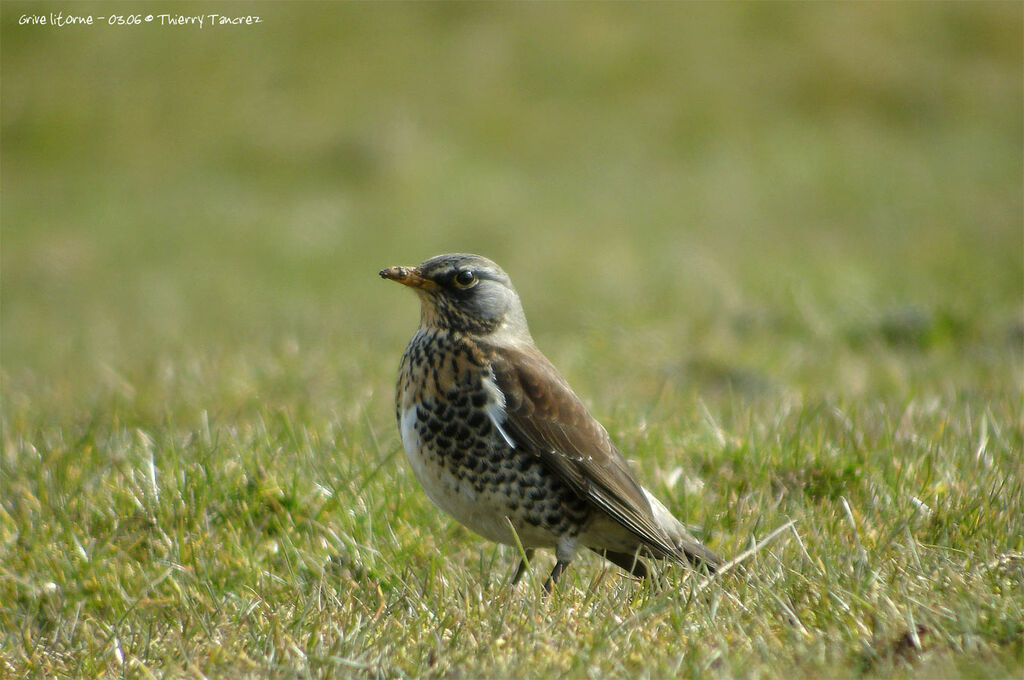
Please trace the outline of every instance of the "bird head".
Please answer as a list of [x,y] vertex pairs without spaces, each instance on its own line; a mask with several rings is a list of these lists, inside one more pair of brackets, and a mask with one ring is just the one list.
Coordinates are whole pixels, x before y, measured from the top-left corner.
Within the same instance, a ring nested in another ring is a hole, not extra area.
[[415,289],[421,299],[421,325],[450,331],[502,337],[509,341],[527,341],[530,337],[520,300],[507,274],[491,260],[477,255],[465,254],[447,254],[433,257],[414,267],[396,266],[380,270],[380,276]]

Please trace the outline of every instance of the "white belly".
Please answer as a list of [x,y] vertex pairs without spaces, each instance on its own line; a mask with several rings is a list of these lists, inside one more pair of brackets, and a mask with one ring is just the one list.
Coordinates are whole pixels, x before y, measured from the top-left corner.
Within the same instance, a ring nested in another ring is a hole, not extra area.
[[[478,494],[470,483],[458,479],[448,471],[437,465],[429,464],[421,453],[419,437],[416,431],[417,412],[413,405],[402,412],[400,420],[400,433],[404,449],[414,474],[433,503],[471,530],[492,541],[514,546],[512,530],[505,518],[503,501],[489,493]],[[537,537],[519,535],[525,547],[532,545],[553,545],[551,538],[537,544]]]

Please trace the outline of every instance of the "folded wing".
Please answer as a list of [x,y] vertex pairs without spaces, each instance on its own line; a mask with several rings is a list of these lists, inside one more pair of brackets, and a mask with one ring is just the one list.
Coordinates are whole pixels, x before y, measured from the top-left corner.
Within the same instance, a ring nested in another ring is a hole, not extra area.
[[[718,561],[714,555],[686,533],[681,525],[670,527],[672,535],[661,525],[666,519],[658,517],[645,490],[635,480],[623,456],[611,441],[607,432],[591,415],[550,362],[536,348],[514,349],[498,347],[492,365],[495,383],[505,400],[504,431],[517,447],[533,452],[571,488],[635,535],[655,556],[680,561],[685,559],[701,561],[712,567]],[[669,514],[659,502],[657,510]]]

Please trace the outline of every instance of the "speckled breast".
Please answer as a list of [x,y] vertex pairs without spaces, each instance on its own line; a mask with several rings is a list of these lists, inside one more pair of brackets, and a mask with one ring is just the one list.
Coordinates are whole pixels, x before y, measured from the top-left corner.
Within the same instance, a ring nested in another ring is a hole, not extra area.
[[504,421],[504,398],[494,384],[486,351],[467,337],[423,328],[412,339],[402,359],[396,397],[396,409],[403,445],[415,475],[433,502],[463,524],[492,541],[514,544],[509,519],[525,547],[554,546],[559,536],[577,534],[589,519],[589,507],[543,465],[533,453],[517,449],[500,424]]

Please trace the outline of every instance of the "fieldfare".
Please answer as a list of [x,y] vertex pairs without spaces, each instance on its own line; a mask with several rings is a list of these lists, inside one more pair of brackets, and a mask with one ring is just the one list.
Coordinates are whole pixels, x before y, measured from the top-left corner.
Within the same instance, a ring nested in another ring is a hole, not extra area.
[[[400,362],[395,407],[402,443],[414,473],[432,501],[464,525],[489,540],[510,545],[521,544],[529,560],[536,548],[554,548],[557,561],[543,588],[548,592],[581,547],[589,548],[640,579],[649,575],[641,556],[687,563],[714,571],[721,559],[694,538],[663,504],[638,483],[623,456],[557,370],[534,344],[517,294],[507,274],[493,262],[477,255],[451,254],[433,257],[416,267],[395,266],[380,271],[380,276],[413,288],[421,300],[421,321]],[[513,582],[518,580],[527,564],[519,563]]]

